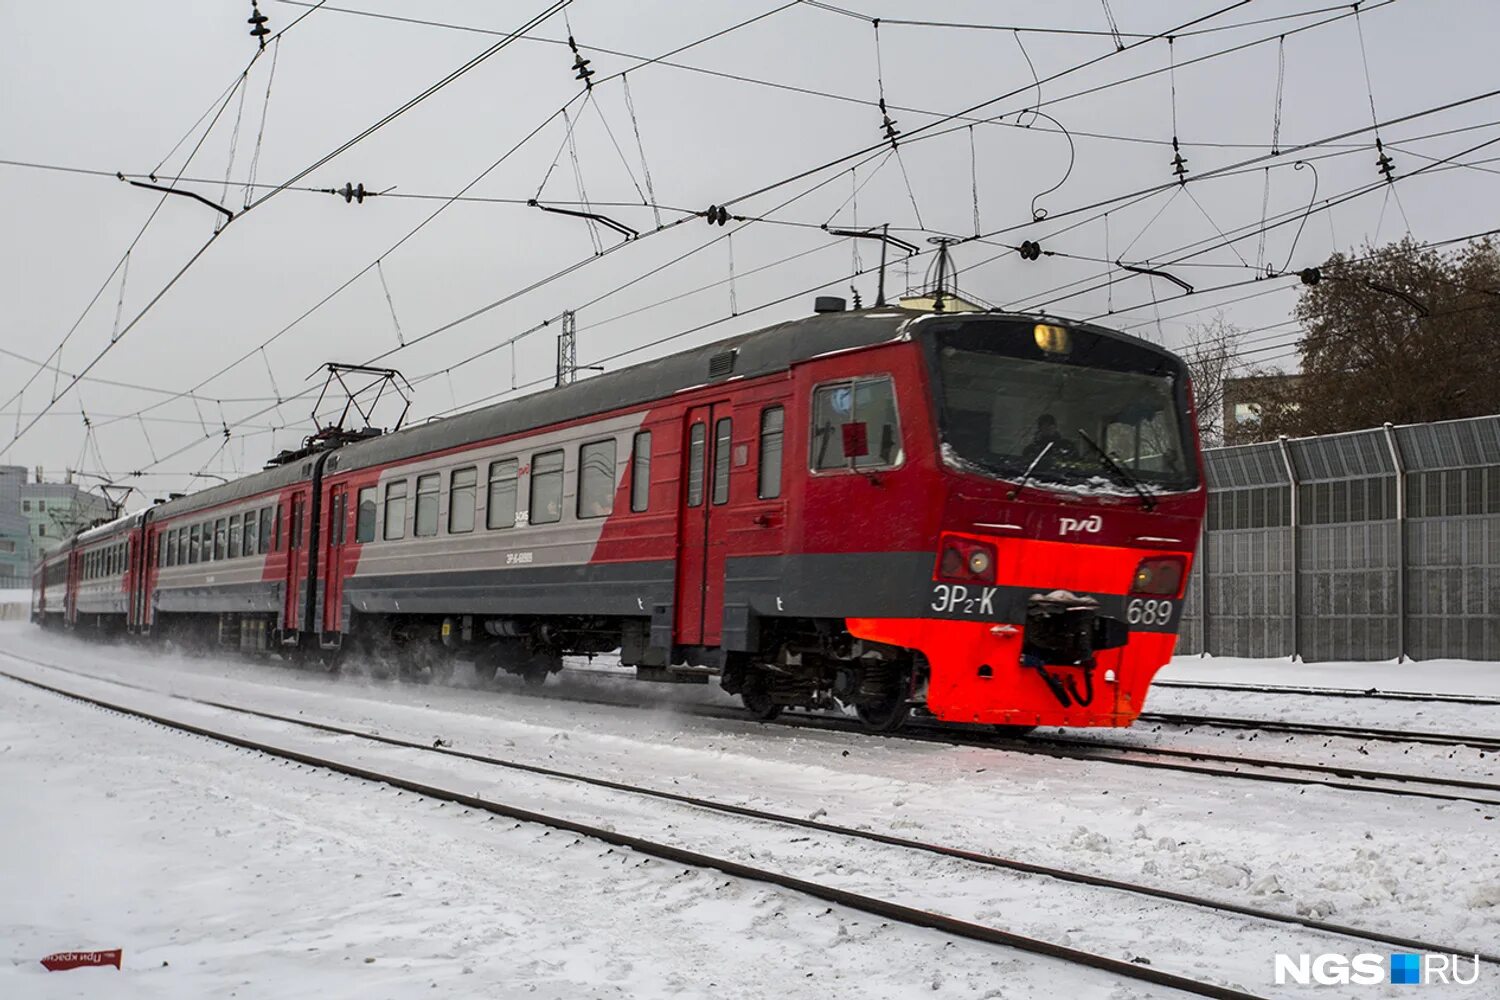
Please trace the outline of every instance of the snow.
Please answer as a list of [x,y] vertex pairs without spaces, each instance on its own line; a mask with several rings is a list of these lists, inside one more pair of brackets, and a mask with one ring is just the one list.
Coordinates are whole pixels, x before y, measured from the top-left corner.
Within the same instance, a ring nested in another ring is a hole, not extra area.
[[1205,656],[1178,656],[1158,675],[1158,679],[1212,683],[1315,687],[1363,691],[1374,688],[1380,691],[1490,696],[1500,696],[1500,663],[1448,659],[1443,660],[1364,662],[1300,662],[1288,658],[1258,659]]
[[0,590],[0,605],[11,604],[21,604],[30,605],[32,596],[32,591],[21,589],[7,589],[5,590]]
[[[893,925],[761,885],[653,862],[590,843],[322,774],[100,712],[0,679],[0,995],[39,996],[367,995],[722,996],[1166,997],[1177,994],[1021,954]],[[713,685],[648,686],[594,673],[559,676],[539,698],[515,683],[484,691],[332,677],[257,661],[185,658],[159,649],[88,644],[18,624],[0,625],[0,653],[11,651],[103,679],[92,680],[0,656],[0,669],[524,806],[548,810],[1053,940],[1281,997],[1270,981],[1274,953],[1390,951],[1308,931],[1192,911],[1170,904],[738,819],[447,758],[319,735],[169,699],[163,691],[198,696],[558,768],[1295,913],[1491,952],[1500,927],[1499,822],[1492,807],[1256,783],[969,747],[777,727],[689,712],[733,703]],[[1216,692],[1158,689],[1149,709],[1279,717],[1286,695],[1246,695],[1242,714]],[[1492,755],[1412,744],[1399,763],[1411,770],[1493,776]],[[125,946],[127,969],[45,974],[35,960],[53,950]],[[1403,728],[1434,705],[1343,700],[1333,722]],[[1335,740],[1278,737],[1254,753],[1377,765]],[[1106,737],[1238,752],[1245,734],[1140,730]],[[1487,967],[1474,991],[1428,986],[1431,997],[1493,997],[1496,971]],[[1492,708],[1448,727],[1466,733],[1498,730]],[[1221,660],[1216,679],[1264,678],[1256,666]],[[1320,991],[1320,996],[1397,996],[1389,987]],[[1184,657],[1167,669],[1173,676],[1213,667]]]

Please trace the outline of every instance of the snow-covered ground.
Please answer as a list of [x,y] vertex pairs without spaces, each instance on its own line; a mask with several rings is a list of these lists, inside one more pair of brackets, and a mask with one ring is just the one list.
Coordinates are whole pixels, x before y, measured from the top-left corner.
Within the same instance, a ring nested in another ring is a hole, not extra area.
[[1301,686],[1397,692],[1440,693],[1467,695],[1500,696],[1500,664],[1480,661],[1450,660],[1363,662],[1299,662],[1287,658],[1267,659],[1203,656],[1179,656],[1159,674],[1159,679],[1214,683]]
[[[1133,997],[1171,994],[1012,952],[879,923],[790,893],[611,854],[603,847],[475,816],[135,723],[0,680],[0,960],[5,996],[225,995],[242,984],[240,995],[877,996]],[[733,703],[713,686],[659,688],[593,676],[559,679],[554,697],[528,697],[517,684],[492,692],[330,677],[257,662],[188,659],[130,646],[97,646],[11,624],[0,627],[0,648],[104,678],[353,726],[474,751],[1063,867],[1492,952],[1500,929],[1500,822],[1493,807],[1244,782],[967,747],[794,730],[674,711],[673,704]],[[1273,953],[1390,951],[1305,931],[1187,914],[1167,904],[839,842],[612,797],[436,756],[373,749],[239,718],[231,724],[266,738],[301,741],[522,805],[546,806],[708,851],[770,865],[1080,947],[1232,983],[1259,996],[1295,996],[1306,990],[1271,985]],[[1,669],[182,715],[210,710],[0,657]],[[125,946],[127,969],[45,975],[34,961],[52,949]],[[1393,712],[1432,711],[1429,705],[1341,703],[1339,723],[1408,728]],[[1213,712],[1276,718],[1285,695],[1258,695],[1245,713],[1230,713],[1211,692]],[[1203,692],[1160,690],[1151,708],[1182,712]],[[1429,996],[1496,997],[1500,970],[1486,968],[1477,987]],[[1407,766],[1439,766],[1453,748],[1412,747]],[[1400,996],[1396,987],[1323,988],[1319,996]]]

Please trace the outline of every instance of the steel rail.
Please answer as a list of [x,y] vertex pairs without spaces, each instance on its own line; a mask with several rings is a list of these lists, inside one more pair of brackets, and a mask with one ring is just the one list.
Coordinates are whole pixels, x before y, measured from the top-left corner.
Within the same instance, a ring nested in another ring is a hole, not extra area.
[[1177,726],[1196,726],[1244,729],[1401,743],[1405,742],[1449,746],[1467,746],[1485,750],[1500,750],[1500,736],[1491,736],[1435,732],[1429,733],[1372,727],[1214,716],[1199,716],[1187,714],[1143,713],[1138,720],[1144,722],[1155,722]]
[[1357,698],[1406,701],[1418,701],[1490,706],[1500,705],[1500,697],[1494,697],[1445,693],[1430,693],[1395,691],[1384,691],[1377,689],[1320,688],[1307,686],[1264,685],[1228,682],[1207,682],[1156,680],[1150,685],[1155,688],[1233,692],[1284,694],[1338,698]]

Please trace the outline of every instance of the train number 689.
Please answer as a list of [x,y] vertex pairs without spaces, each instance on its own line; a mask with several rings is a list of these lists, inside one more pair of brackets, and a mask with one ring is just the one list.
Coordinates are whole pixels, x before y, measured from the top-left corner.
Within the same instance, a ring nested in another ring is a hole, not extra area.
[[1173,609],[1173,602],[1169,600],[1158,600],[1137,598],[1130,601],[1127,607],[1127,622],[1132,625],[1148,625],[1166,624],[1171,620]]

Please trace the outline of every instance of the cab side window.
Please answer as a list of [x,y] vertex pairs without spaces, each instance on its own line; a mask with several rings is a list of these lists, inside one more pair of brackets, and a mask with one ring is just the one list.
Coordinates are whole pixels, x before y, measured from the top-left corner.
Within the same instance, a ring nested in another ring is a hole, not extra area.
[[[822,385],[814,389],[811,451],[809,456],[814,470],[858,469],[891,466],[899,463],[902,457],[901,442],[893,383],[888,376],[846,380]],[[863,454],[845,455],[845,425],[863,425]]]

